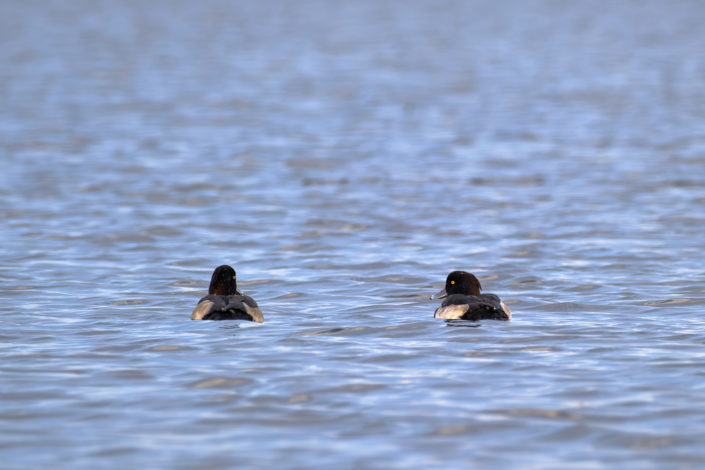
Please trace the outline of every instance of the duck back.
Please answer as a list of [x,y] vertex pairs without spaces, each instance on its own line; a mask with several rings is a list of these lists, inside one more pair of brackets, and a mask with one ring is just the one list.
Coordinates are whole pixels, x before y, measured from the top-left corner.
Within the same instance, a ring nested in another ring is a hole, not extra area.
[[435,312],[433,317],[450,320],[455,319],[460,319],[473,321],[477,321],[485,319],[502,320],[508,320],[512,317],[505,311],[504,306],[499,297],[493,294],[481,294],[476,296],[459,294],[454,294],[447,297]]
[[210,294],[200,299],[192,313],[191,320],[244,320],[253,321],[261,323],[264,322],[263,316],[256,302],[249,296],[236,294],[232,295],[222,295]]

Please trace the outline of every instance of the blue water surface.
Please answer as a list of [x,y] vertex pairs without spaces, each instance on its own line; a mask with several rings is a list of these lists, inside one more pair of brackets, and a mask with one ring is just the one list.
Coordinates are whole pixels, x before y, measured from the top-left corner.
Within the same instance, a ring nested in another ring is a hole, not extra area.
[[[298,469],[603,468],[700,468],[705,466],[705,267],[705,34],[702,2],[409,1],[116,1],[0,2],[0,315],[0,456],[3,468],[285,468]],[[500,295],[514,312],[513,322],[447,323],[432,318],[436,303],[428,300],[454,268],[475,272],[486,291]],[[237,267],[240,288],[259,301],[266,323],[193,322],[188,319],[215,266],[226,263]]]

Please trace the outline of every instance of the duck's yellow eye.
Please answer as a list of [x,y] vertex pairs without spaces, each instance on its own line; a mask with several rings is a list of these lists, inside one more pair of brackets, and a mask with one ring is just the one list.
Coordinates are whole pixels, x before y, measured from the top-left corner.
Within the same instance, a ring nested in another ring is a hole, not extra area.
[[452,280],[450,281],[451,285],[454,285],[456,283],[454,282],[456,281]]
[[236,277],[237,276],[233,275],[233,279],[236,279]]

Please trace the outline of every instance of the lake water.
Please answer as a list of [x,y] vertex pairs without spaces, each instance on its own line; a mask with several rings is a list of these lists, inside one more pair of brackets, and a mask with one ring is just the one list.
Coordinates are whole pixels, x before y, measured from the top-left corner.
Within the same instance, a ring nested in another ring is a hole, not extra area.
[[[705,464],[705,31],[703,2],[394,1],[33,1],[7,0],[0,3],[0,297],[0,456],[3,468],[145,468],[438,469],[461,468],[702,468]],[[450,323],[431,318],[438,302],[428,300],[454,268],[475,272],[486,290],[500,295],[515,313],[513,322]],[[237,267],[240,287],[258,301],[266,323],[190,322],[191,309],[206,290],[213,267],[226,263]]]

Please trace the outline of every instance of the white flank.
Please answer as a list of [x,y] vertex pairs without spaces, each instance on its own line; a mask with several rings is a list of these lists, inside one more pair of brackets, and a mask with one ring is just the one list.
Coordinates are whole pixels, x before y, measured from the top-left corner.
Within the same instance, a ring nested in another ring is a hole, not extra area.
[[509,320],[513,319],[512,318],[512,314],[510,310],[507,305],[503,302],[501,302],[501,306],[504,311],[507,315]]
[[468,305],[449,305],[444,307],[440,307],[436,310],[434,314],[434,318],[439,318],[449,320],[459,319],[468,311],[469,307]]
[[191,320],[202,320],[204,316],[211,312],[215,304],[211,300],[206,300],[199,303],[194,309],[191,316]]
[[255,307],[252,307],[243,302],[243,305],[247,314],[251,316],[255,322],[263,323],[264,321],[263,315],[259,308]]

